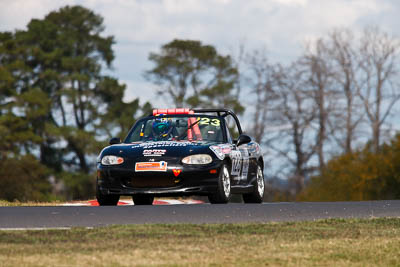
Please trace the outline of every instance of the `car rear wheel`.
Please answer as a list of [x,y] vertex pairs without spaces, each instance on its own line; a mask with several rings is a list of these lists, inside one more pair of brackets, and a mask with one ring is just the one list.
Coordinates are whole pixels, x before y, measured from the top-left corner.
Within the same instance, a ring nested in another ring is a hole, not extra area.
[[133,195],[132,198],[135,205],[152,205],[152,204],[154,200],[154,196],[150,195]]
[[217,192],[213,194],[208,196],[209,202],[213,204],[223,204],[228,203],[231,196],[231,189],[230,176],[228,168],[226,164],[224,164],[221,169],[218,181],[218,185]]
[[254,186],[254,191],[251,193],[247,194],[243,194],[243,199],[244,203],[262,203],[264,194],[265,186],[263,171],[259,163],[257,166],[256,180]]
[[102,194],[97,184],[96,187],[96,198],[100,206],[116,206],[118,203],[120,196],[118,195],[106,195]]

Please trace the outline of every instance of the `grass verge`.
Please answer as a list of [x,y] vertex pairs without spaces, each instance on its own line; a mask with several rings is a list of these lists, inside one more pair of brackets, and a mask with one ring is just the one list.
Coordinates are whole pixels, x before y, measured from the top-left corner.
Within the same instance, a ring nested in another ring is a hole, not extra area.
[[112,226],[92,229],[76,228],[69,230],[15,231],[0,231],[0,266],[146,266],[150,265],[185,266],[211,265],[222,266],[230,265],[239,266],[283,266],[287,265],[310,266],[392,266],[398,266],[400,259],[400,219],[367,219],[353,220],[332,219],[313,222],[292,222],[288,223],[200,225],[190,224],[158,225],[140,225]]

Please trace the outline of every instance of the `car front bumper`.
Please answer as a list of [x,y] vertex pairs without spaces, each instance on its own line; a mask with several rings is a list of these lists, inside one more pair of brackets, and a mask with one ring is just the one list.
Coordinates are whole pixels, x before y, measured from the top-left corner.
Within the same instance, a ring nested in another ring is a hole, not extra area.
[[[196,195],[207,195],[213,193],[217,190],[219,173],[222,165],[222,160],[205,165],[186,165],[169,163],[166,172],[135,172],[135,169],[127,166],[105,166],[98,163],[97,170],[97,184],[98,188],[102,194],[107,195],[111,194],[120,195],[149,194],[157,196],[173,196]],[[181,170],[178,175],[174,175],[174,170]]]

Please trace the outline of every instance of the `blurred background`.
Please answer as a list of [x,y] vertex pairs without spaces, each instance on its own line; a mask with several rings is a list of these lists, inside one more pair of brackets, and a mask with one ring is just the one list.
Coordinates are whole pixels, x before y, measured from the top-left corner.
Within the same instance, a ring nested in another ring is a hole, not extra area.
[[394,0],[336,0],[332,1],[298,0],[241,1],[237,0],[191,1],[170,0],[128,1],[88,0],[74,1],[26,0],[0,0],[0,200],[41,201],[87,199],[94,197],[95,169],[96,157],[111,137],[124,137],[135,121],[155,108],[192,107],[223,107],[233,109],[240,117],[245,132],[262,146],[265,164],[264,172],[267,183],[266,201],[330,201],[392,199],[400,199],[400,121],[398,117],[400,106],[400,65],[399,20],[400,4]]

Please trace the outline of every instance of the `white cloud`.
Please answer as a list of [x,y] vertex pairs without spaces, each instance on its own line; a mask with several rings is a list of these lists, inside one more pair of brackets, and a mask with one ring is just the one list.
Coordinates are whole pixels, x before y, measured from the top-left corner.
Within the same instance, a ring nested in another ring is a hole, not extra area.
[[286,5],[305,5],[310,1],[306,0],[274,0],[278,3]]

